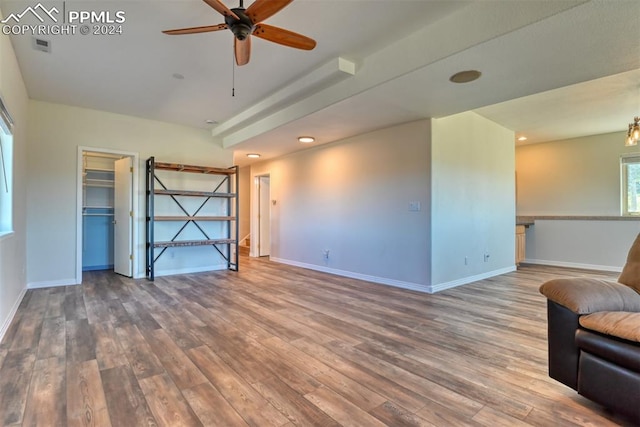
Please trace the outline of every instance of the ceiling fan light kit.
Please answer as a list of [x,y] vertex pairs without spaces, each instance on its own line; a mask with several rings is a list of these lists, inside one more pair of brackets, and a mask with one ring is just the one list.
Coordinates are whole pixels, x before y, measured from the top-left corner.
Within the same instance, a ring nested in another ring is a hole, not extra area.
[[230,9],[219,0],[202,0],[224,17],[225,23],[216,25],[186,28],[162,31],[169,35],[176,35],[193,34],[218,31],[225,29],[230,29],[234,35],[234,49],[236,64],[240,66],[247,64],[250,60],[251,46],[251,36],[253,35],[268,41],[290,47],[306,50],[311,50],[316,47],[316,42],[310,38],[294,32],[262,23],[262,22],[290,4],[294,0],[257,0],[246,9],[243,6],[243,0],[241,0],[238,8]]

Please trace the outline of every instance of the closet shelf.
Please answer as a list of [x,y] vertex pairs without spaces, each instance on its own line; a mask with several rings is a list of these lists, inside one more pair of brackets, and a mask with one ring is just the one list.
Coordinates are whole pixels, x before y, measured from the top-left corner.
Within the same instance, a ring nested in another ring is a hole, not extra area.
[[114,184],[114,180],[113,180],[87,178],[86,178],[83,183],[84,186],[89,187],[96,187],[113,188]]
[[108,172],[113,173],[114,171],[114,169],[104,168],[95,167],[91,167],[85,166],[84,169],[84,171],[89,172]]

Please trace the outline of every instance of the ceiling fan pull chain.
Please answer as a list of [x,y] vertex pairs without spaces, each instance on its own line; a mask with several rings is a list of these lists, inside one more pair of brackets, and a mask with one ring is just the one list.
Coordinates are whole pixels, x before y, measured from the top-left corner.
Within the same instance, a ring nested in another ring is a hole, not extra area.
[[235,97],[235,70],[236,66],[235,61],[235,55],[236,54],[232,55],[232,97]]

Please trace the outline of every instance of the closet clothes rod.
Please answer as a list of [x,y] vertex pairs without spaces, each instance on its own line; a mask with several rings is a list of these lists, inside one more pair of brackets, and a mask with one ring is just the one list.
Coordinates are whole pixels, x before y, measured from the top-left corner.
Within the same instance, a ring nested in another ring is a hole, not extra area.
[[112,213],[83,213],[83,216],[101,216],[112,217],[115,215]]

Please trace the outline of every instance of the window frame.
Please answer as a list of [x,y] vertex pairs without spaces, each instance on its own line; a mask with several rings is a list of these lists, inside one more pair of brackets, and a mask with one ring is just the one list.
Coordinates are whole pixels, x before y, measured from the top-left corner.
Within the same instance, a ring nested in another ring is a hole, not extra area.
[[14,163],[13,148],[13,132],[14,122],[7,110],[2,96],[0,94],[0,199],[0,240],[14,233],[13,212],[13,167]]
[[637,210],[638,211],[629,212],[628,188],[629,184],[628,179],[628,165],[636,165],[640,166],[640,153],[634,153],[632,154],[625,154],[620,157],[620,167],[621,189],[620,195],[621,197],[621,216],[628,217],[635,217],[640,216],[640,205]]

